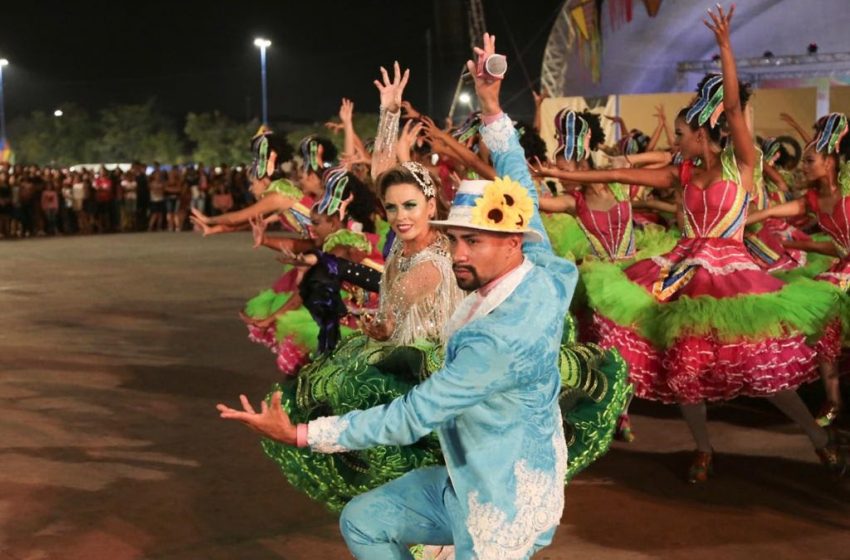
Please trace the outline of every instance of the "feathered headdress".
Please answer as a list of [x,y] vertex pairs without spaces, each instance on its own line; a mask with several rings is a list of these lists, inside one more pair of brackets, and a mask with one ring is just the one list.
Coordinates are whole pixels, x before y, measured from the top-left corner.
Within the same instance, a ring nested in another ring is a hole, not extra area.
[[327,166],[323,159],[323,155],[324,149],[317,137],[312,135],[304,138],[300,143],[300,152],[306,168],[316,173]]
[[585,118],[575,111],[562,108],[555,116],[556,138],[559,144],[556,153],[562,153],[567,160],[581,161],[589,157],[591,151],[590,147],[592,128]]
[[470,114],[460,126],[459,128],[455,130],[452,134],[459,142],[464,143],[478,133],[481,125],[481,114],[479,110]]
[[349,182],[348,172],[344,165],[327,169],[324,173],[322,179],[324,187],[324,193],[322,198],[319,202],[315,203],[314,208],[317,213],[330,216],[344,209],[345,196],[345,190]]
[[267,126],[261,125],[256,134],[252,137],[251,144],[252,161],[251,174],[255,179],[262,179],[267,175],[267,171],[269,152],[269,145],[268,136],[273,133]]
[[815,138],[812,142],[816,151],[825,154],[833,154],[838,153],[841,141],[848,132],[848,120],[846,115],[842,113],[834,112],[819,119],[816,125],[817,134]]
[[763,154],[763,162],[775,166],[777,160],[781,155],[782,144],[776,137],[769,137],[762,140],[761,147]]
[[634,155],[642,152],[649,143],[649,139],[645,133],[637,129],[632,129],[628,134],[619,140],[618,145],[621,154],[626,155]]
[[723,111],[723,96],[724,94],[722,76],[718,74],[711,74],[704,82],[699,89],[697,93],[697,97],[690,106],[685,117],[686,122],[691,123],[695,120],[700,127],[709,122],[710,127],[714,129]]

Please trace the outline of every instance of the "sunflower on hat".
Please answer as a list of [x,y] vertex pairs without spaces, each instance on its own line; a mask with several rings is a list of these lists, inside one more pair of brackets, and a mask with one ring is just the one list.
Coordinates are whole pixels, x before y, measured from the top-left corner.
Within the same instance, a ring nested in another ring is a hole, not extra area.
[[485,228],[508,232],[520,232],[526,229],[533,215],[533,202],[524,187],[509,177],[495,179],[492,183],[486,186],[481,197],[477,200],[471,216],[472,224]]

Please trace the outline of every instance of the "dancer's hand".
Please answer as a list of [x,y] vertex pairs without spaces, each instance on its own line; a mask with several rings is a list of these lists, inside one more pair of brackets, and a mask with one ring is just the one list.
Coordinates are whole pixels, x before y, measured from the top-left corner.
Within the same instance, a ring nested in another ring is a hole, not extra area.
[[280,251],[281,255],[277,259],[279,262],[296,266],[310,267],[318,263],[318,258],[315,254],[309,253],[302,253],[296,254],[292,251],[282,247]]
[[297,441],[297,429],[281,406],[282,393],[278,391],[273,394],[269,405],[263,400],[260,405],[260,413],[256,412],[246,396],[240,394],[240,401],[244,410],[234,409],[220,403],[216,407],[222,419],[230,419],[239,421],[268,438],[276,440],[289,445],[295,445]]
[[352,169],[354,165],[363,164],[371,164],[371,158],[364,156],[361,152],[356,152],[353,154],[342,154],[339,160],[341,165],[345,166],[348,169]]
[[261,213],[248,220],[252,228],[253,244],[253,248],[255,249],[263,246],[265,239],[265,233],[267,229],[267,224]]
[[339,117],[342,125],[347,125],[352,123],[353,119],[354,103],[350,100],[343,97],[339,111]]
[[544,163],[539,158],[535,156],[533,162],[529,162],[529,168],[533,177],[539,178],[554,177],[553,170],[548,162]]
[[191,219],[193,223],[201,224],[206,225],[211,225],[211,219],[198,209],[193,207],[191,210]]
[[214,226],[202,221],[194,216],[190,216],[190,222],[199,228],[203,236],[204,237],[215,234],[220,233],[222,230],[221,226]]
[[410,119],[418,119],[422,116],[420,112],[414,108],[410,102],[405,100],[401,102],[401,107],[403,111],[403,116]]
[[495,80],[490,78],[484,73],[480,75],[478,70],[489,57],[496,54],[495,47],[495,36],[484,32],[483,39],[483,48],[475,47],[473,52],[477,58],[477,62],[472,60],[467,61],[467,68],[474,80],[476,94],[477,94],[483,115],[498,115],[501,111],[499,100],[499,96],[502,80]]
[[395,61],[393,67],[394,75],[391,81],[387,71],[384,67],[380,67],[382,79],[373,82],[379,91],[380,95],[380,106],[392,113],[398,112],[401,106],[403,92],[409,79],[409,69],[406,69],[402,74],[398,61]]
[[344,130],[344,124],[331,121],[328,121],[324,123],[325,128],[332,132],[333,134],[337,134]]
[[423,128],[423,123],[418,123],[412,120],[408,120],[403,127],[401,134],[396,145],[396,154],[400,162],[405,162],[410,161],[411,157],[410,153],[417,140],[418,135]]
[[427,116],[423,116],[421,119],[421,123],[427,136],[435,138],[441,138],[445,136],[449,136],[449,133],[439,127],[433,120],[433,119]]
[[424,116],[420,119],[423,125],[423,136],[425,140],[429,142],[433,151],[444,154],[449,155],[450,151],[449,144],[450,134],[441,128],[428,116]]
[[708,12],[711,22],[707,20],[702,21],[714,34],[719,47],[730,46],[730,24],[735,8],[735,3],[730,6],[728,13],[724,13],[724,11],[720,4],[716,4],[716,14],[710,8]]
[[364,333],[371,338],[378,341],[385,341],[389,339],[394,329],[391,321],[387,318],[380,320],[375,313],[364,313],[361,317],[360,326]]
[[658,119],[660,123],[666,124],[666,114],[665,110],[664,105],[659,105],[655,107],[655,112],[654,116]]

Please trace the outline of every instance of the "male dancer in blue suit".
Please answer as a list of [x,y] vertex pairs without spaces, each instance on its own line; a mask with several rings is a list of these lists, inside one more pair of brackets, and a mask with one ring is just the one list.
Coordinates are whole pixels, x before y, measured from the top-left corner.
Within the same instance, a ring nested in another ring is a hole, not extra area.
[[537,211],[537,197],[514,126],[499,106],[500,81],[486,72],[487,60],[495,54],[494,39],[486,34],[477,65],[469,62],[483,114],[482,140],[487,144],[499,178],[495,181],[466,181],[461,184],[447,220],[433,224],[444,228],[451,242],[455,276],[460,287],[471,291],[446,326],[449,337],[444,367],[408,393],[386,405],[312,421],[295,427],[281,407],[278,393],[257,414],[243,394],[241,411],[218,405],[222,417],[242,421],[267,437],[293,445],[309,445],[314,452],[335,453],[381,445],[409,445],[435,430],[439,437],[447,466],[418,469],[354,499],[343,509],[340,525],[348,547],[357,558],[372,560],[410,558],[408,544],[454,544],[456,559],[524,559],[550,543],[563,512],[567,452],[558,400],[561,383],[557,363],[564,321],[578,277],[574,264],[553,255]]

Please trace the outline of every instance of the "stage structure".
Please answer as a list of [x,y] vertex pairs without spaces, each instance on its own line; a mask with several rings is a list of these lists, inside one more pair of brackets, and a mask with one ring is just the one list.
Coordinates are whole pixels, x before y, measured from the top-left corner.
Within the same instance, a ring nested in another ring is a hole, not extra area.
[[[541,69],[541,83],[551,96],[580,96],[590,99],[616,94],[636,94],[693,90],[703,71],[716,69],[712,60],[718,51],[713,36],[703,25],[707,4],[703,2],[662,0],[566,0],[549,35]],[[848,50],[847,31],[850,27],[850,12],[847,0],[750,0],[737,3],[731,39],[745,78],[755,76],[761,88],[774,87],[782,81],[782,87],[789,87],[789,80],[800,80],[796,85],[815,85],[811,80],[829,79],[832,85],[847,84]]]
[[[650,133],[654,128],[654,105],[663,103],[670,123],[678,109],[688,103],[695,86],[705,72],[718,72],[717,49],[713,36],[704,28],[705,7],[702,3],[661,0],[565,0],[552,27],[542,61],[541,86],[552,97],[543,104],[542,134],[547,143],[553,142],[550,121],[559,105],[625,117],[628,125]],[[789,132],[778,116],[779,111],[791,113],[800,122],[810,122],[832,110],[850,112],[850,54],[845,30],[850,29],[850,11],[845,0],[820,0],[816,3],[793,0],[751,0],[737,5],[732,38],[742,79],[753,83],[758,90],[753,100],[756,127],[763,136]],[[617,140],[619,131],[603,118],[609,143]]]
[[[752,83],[755,88],[771,89],[776,88],[792,88],[817,87],[816,110],[816,118],[831,112],[831,87],[837,85],[850,85],[850,52],[820,54],[814,52],[806,55],[763,56],[756,58],[737,60],[738,73],[742,80]],[[679,83],[687,83],[686,75],[693,72],[700,76],[708,72],[720,72],[719,64],[714,61],[688,61],[678,63]]]
[[[471,52],[476,46],[480,46],[481,39],[487,30],[483,7],[481,0],[466,0],[470,47]],[[454,114],[460,101],[460,97],[464,87],[473,83],[465,64],[464,64],[461,70],[452,101],[449,112],[448,117],[453,120]]]

